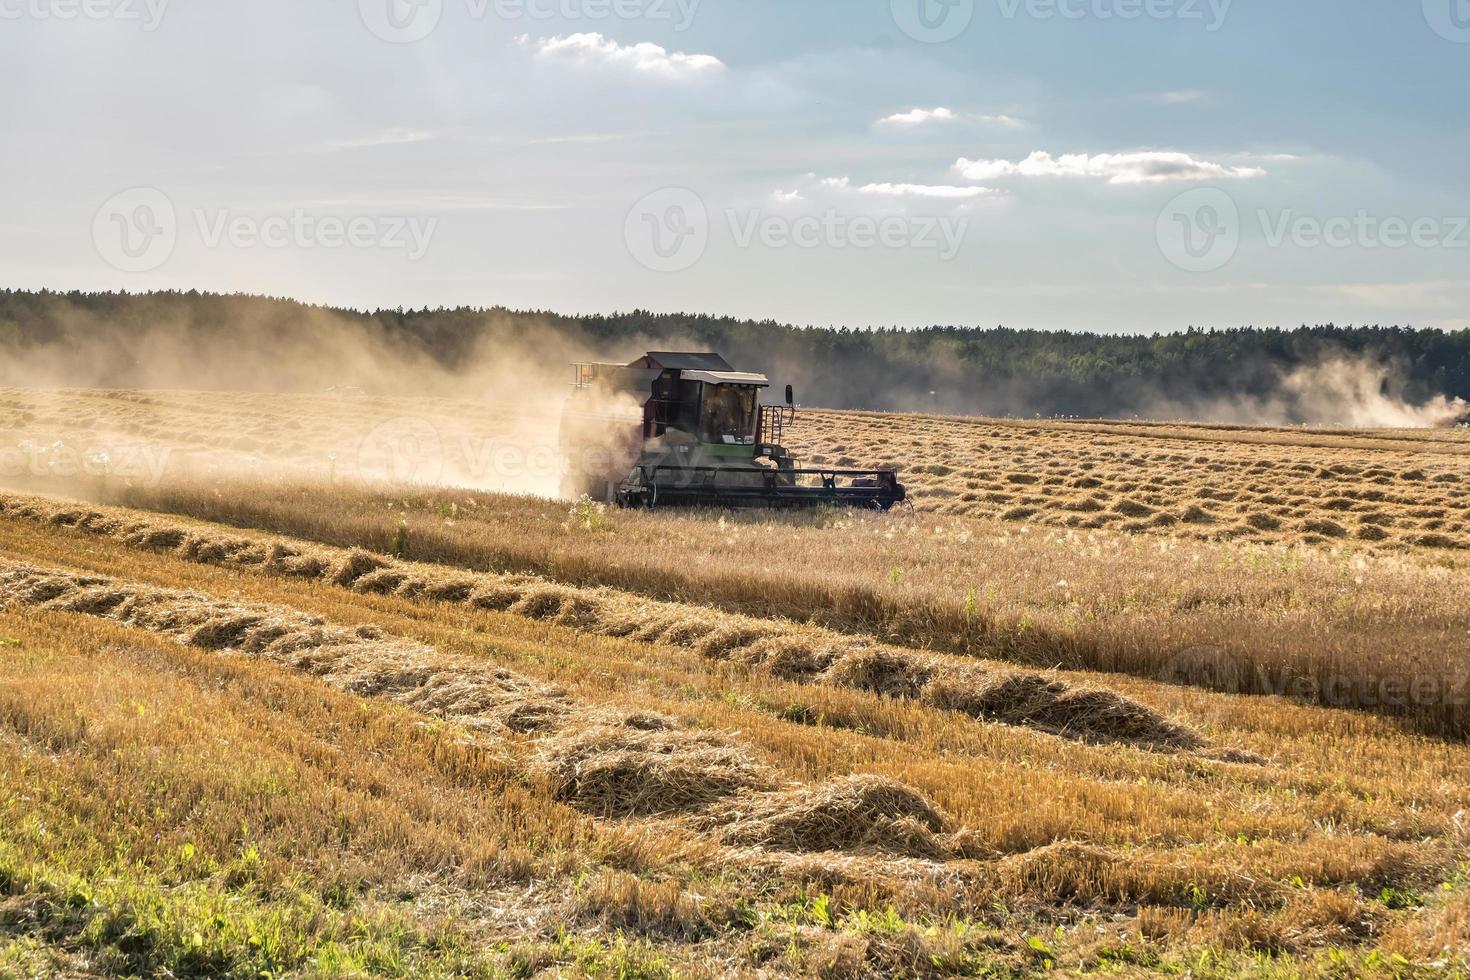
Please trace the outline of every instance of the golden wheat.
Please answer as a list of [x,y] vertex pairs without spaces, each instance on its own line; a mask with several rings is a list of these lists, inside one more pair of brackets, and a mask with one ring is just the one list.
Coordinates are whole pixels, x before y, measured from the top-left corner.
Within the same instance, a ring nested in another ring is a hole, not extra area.
[[[116,472],[78,481],[47,466],[21,474],[28,486],[129,502],[133,509],[12,495],[0,499],[0,774],[0,973],[496,975],[1016,975],[1085,972],[1396,976],[1467,971],[1470,759],[1452,689],[1375,702],[1384,678],[1444,682],[1465,671],[1466,587],[1459,549],[1420,536],[1460,534],[1459,436],[813,415],[810,455],[951,469],[911,474],[919,512],[889,516],[598,513],[551,502],[440,488],[336,484],[314,455],[395,413],[430,415],[445,405],[144,393],[0,393],[12,434],[52,432],[48,460],[89,431],[192,444],[220,470],[129,488]],[[284,433],[301,465],[290,477],[238,468]],[[992,479],[982,502],[941,491]],[[496,414],[480,407],[463,415],[470,429]],[[1327,690],[1335,677],[1377,686]]]

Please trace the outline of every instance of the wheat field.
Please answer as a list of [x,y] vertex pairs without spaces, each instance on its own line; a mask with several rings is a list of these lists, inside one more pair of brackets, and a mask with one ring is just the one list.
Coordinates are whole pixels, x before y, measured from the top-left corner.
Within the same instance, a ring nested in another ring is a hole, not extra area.
[[924,509],[935,513],[989,517],[1071,528],[1112,528],[1131,533],[1162,533],[1197,539],[1319,544],[1335,540],[1360,541],[1388,549],[1415,547],[1460,551],[1470,546],[1470,497],[1462,485],[1470,432],[1464,429],[1351,432],[1167,424],[1016,422],[968,419],[876,416],[858,413],[813,413],[796,446],[813,464],[844,465],[861,461],[901,464]]
[[624,512],[496,490],[545,476],[532,464],[545,421],[461,402],[341,396],[8,390],[0,394],[0,830],[0,975],[347,976],[946,976],[1117,975],[1432,976],[1470,973],[1470,688],[1464,441],[1460,432],[1343,432],[806,413],[792,441],[816,465],[902,463],[915,505],[890,515]]

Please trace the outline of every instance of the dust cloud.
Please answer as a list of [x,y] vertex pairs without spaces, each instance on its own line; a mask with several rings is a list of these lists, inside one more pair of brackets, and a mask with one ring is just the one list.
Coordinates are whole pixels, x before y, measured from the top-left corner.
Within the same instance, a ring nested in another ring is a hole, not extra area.
[[1330,356],[1283,373],[1273,393],[1261,396],[1191,400],[1163,399],[1151,403],[1143,414],[1150,418],[1189,420],[1259,426],[1303,425],[1360,429],[1381,428],[1434,428],[1451,426],[1470,412],[1470,402],[1437,394],[1420,403],[1410,402],[1403,390],[1404,371],[1393,363],[1364,356]]
[[440,355],[329,311],[297,306],[282,318],[273,303],[242,298],[207,316],[124,323],[58,302],[47,312],[52,334],[3,345],[7,355],[0,358],[0,480],[11,486],[58,480],[89,486],[99,480],[147,483],[247,477],[268,480],[364,481],[556,496],[565,470],[559,443],[562,407],[573,385],[571,361],[593,359],[595,352],[573,338],[522,320],[509,331],[468,324],[462,335],[437,338]]
[[[101,484],[194,481],[244,477],[266,481],[368,482],[415,486],[444,486],[551,497],[575,495],[583,477],[621,478],[637,456],[639,406],[631,400],[581,405],[564,433],[563,410],[573,390],[573,361],[628,361],[647,350],[717,349],[740,368],[768,372],[776,389],[793,382],[804,405],[1026,417],[1054,414],[1058,394],[1025,378],[992,379],[968,373],[956,357],[921,356],[901,370],[876,350],[837,362],[760,342],[760,334],[731,333],[719,344],[673,324],[660,335],[618,329],[617,322],[492,310],[383,313],[367,316],[261,297],[229,297],[190,293],[91,297],[82,302],[53,294],[10,295],[9,302],[34,304],[0,325],[0,483],[14,487],[61,480],[83,489]],[[1407,397],[1404,365],[1345,354],[1251,376],[1249,397],[1197,397],[1144,382],[1117,394],[1118,416],[1275,426],[1416,427],[1450,425],[1470,409],[1461,399]],[[570,461],[562,455],[566,435],[579,448]]]

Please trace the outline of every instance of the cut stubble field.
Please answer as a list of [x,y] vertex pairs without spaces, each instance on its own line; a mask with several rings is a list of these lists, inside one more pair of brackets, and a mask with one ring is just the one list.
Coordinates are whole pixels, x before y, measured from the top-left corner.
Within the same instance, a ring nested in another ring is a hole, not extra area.
[[[1462,552],[1420,537],[1461,533],[1457,434],[1312,432],[821,415],[802,435],[864,465],[923,457],[950,473],[915,473],[916,510],[897,514],[646,514],[445,487],[367,485],[307,472],[196,471],[155,485],[30,469],[0,503],[0,973],[499,975],[1024,975],[1046,972],[1338,975],[1465,974],[1470,928],[1470,752],[1463,682],[1470,629]],[[1171,514],[1199,484],[1254,465],[1253,456],[1333,472],[1269,533],[1208,533],[1248,524],[1248,500],[1197,499],[1215,525],[1126,517],[1082,527],[1062,505],[969,501],[933,490],[1033,470],[1037,498],[1115,497]],[[73,412],[111,395],[4,393],[32,417],[0,417],[0,428],[60,443]],[[1314,533],[1301,522],[1360,512],[1325,503],[1377,487],[1382,538]],[[171,406],[145,435],[162,446],[187,418],[184,398],[139,392],[127,405]],[[300,400],[262,413],[316,411],[346,432],[339,399]],[[193,396],[220,419],[248,396]],[[1036,506],[1025,518],[984,508]]]

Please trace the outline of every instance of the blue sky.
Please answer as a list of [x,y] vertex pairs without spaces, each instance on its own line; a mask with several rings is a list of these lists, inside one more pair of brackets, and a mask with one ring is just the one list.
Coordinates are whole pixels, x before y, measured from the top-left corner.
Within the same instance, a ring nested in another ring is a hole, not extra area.
[[1116,332],[1324,322],[1470,327],[1470,0],[692,0],[254,0],[0,0],[0,119],[9,152],[0,156],[0,260],[12,287],[247,290],[357,307],[474,304],[589,312],[650,308],[854,325],[947,323]]

